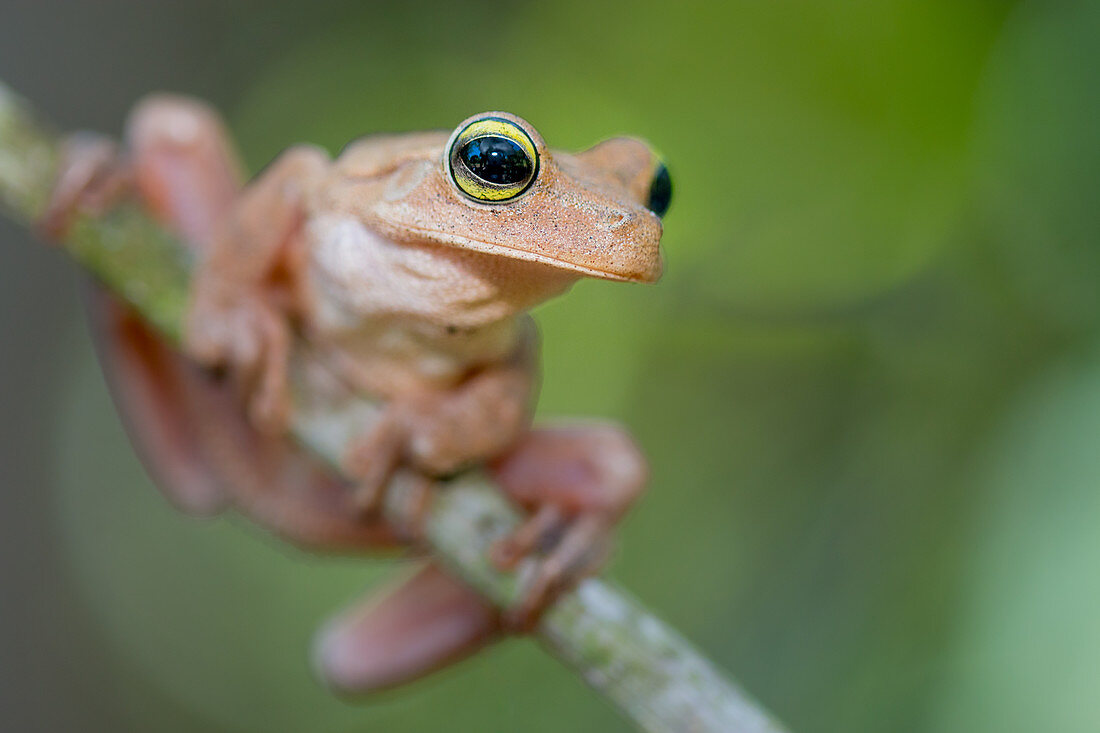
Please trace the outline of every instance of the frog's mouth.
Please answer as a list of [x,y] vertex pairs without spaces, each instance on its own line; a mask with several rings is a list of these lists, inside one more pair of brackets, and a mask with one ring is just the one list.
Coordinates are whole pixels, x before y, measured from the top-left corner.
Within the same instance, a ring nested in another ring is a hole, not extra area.
[[642,273],[618,272],[547,255],[539,252],[501,244],[477,240],[449,233],[423,228],[402,225],[402,229],[416,233],[425,239],[471,251],[542,264],[557,269],[575,273],[592,278],[620,282],[653,283],[660,277],[662,265],[659,259],[652,270]]
[[[656,237],[612,236],[601,238],[592,237],[578,241],[561,238],[561,253],[549,254],[537,247],[525,246],[527,238],[507,243],[471,237],[459,232],[445,230],[425,223],[394,220],[387,216],[378,216],[376,220],[380,232],[394,240],[408,242],[427,241],[490,255],[542,264],[555,269],[574,273],[591,278],[621,282],[652,283],[659,280],[663,267],[659,246],[659,229]],[[557,227],[551,226],[551,231],[560,236]]]

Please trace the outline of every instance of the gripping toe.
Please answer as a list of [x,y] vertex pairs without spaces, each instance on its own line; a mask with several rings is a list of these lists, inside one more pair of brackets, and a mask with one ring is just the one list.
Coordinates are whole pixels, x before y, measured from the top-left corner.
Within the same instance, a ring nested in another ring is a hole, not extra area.
[[373,595],[332,620],[318,636],[314,649],[315,666],[322,679],[333,689],[346,694],[365,694],[391,688],[416,679],[468,656],[494,639],[499,633],[499,613],[472,591],[447,575],[435,565],[427,565],[392,590]]

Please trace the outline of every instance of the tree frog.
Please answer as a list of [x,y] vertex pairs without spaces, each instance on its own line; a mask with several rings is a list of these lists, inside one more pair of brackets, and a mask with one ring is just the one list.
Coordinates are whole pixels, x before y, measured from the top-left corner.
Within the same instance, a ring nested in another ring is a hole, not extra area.
[[[143,100],[129,116],[124,147],[91,136],[73,137],[66,149],[44,226],[59,235],[75,210],[98,213],[130,193],[192,248],[197,262],[182,347],[170,349],[112,297],[98,292],[92,300],[102,362],[130,433],[152,475],[174,503],[193,514],[211,514],[231,505],[294,543],[324,550],[375,549],[409,541],[408,528],[389,527],[378,511],[390,478],[398,469],[422,478],[424,502],[431,501],[433,481],[475,464],[486,464],[527,519],[494,548],[493,560],[504,569],[526,563],[526,591],[520,605],[502,615],[430,561],[402,584],[340,615],[318,636],[316,666],[333,687],[353,693],[394,686],[462,657],[509,630],[529,628],[551,600],[602,564],[611,529],[641,491],[648,469],[633,441],[619,426],[598,421],[531,428],[537,377],[537,335],[527,311],[586,277],[625,282],[653,282],[661,275],[661,218],[670,203],[671,185],[667,170],[646,143],[617,137],[575,154],[551,150],[529,122],[505,112],[477,113],[451,131],[369,136],[352,143],[335,159],[313,145],[290,147],[247,185],[225,126],[210,107],[184,96],[156,95]],[[352,481],[333,478],[287,442],[289,346],[301,338],[327,368],[324,378],[370,400],[377,409],[360,426],[343,468]]]

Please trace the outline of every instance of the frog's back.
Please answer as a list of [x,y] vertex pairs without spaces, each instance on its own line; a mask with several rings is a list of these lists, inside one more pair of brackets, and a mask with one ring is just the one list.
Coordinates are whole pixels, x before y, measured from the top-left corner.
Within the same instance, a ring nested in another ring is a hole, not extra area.
[[445,130],[400,134],[378,134],[360,138],[347,145],[335,162],[333,172],[335,176],[359,180],[381,176],[393,171],[409,160],[442,155],[442,151],[449,135]]

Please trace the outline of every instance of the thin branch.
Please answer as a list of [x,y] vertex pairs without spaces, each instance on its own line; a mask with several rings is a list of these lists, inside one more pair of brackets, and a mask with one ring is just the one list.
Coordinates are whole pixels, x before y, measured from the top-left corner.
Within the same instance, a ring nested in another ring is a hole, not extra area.
[[[664,733],[781,733],[781,727],[718,669],[679,635],[622,590],[605,581],[590,578],[546,613],[536,632],[545,649],[581,675],[592,688],[613,702],[643,730]],[[178,242],[135,207],[122,207],[101,220],[78,219],[63,248],[114,292],[128,302],[171,342],[178,342],[191,265]],[[518,518],[511,506],[483,475],[471,472],[447,484],[433,503],[426,527],[427,540],[438,560],[499,607],[511,606],[519,591],[515,576],[497,571],[487,560],[488,546],[516,525]],[[37,118],[30,106],[0,83],[0,206],[13,218],[31,227],[44,208],[56,166],[58,136]],[[301,444],[336,467],[367,403],[353,400],[334,409],[297,392],[292,433]],[[396,514],[404,493],[399,479],[386,512]],[[309,360],[300,350],[297,359]]]

